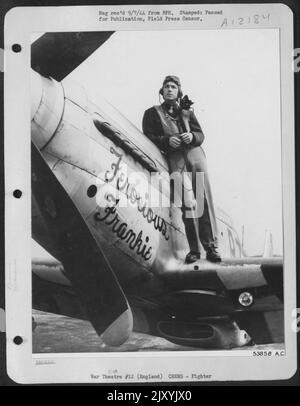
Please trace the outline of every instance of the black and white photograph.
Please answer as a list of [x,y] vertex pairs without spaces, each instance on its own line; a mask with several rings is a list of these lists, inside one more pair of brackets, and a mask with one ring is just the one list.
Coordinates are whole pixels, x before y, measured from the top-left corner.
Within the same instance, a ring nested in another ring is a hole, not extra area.
[[[161,356],[171,360],[174,365],[184,359],[207,362],[204,371],[214,370],[207,367],[210,354],[214,359],[241,356],[240,362],[284,358],[292,341],[286,317],[287,286],[292,286],[295,271],[291,257],[286,257],[286,248],[294,238],[293,229],[287,237],[287,226],[293,222],[290,185],[286,184],[287,175],[291,173],[286,153],[292,150],[293,136],[286,131],[292,124],[286,124],[287,92],[283,94],[282,85],[288,75],[282,64],[283,45],[288,46],[273,19],[275,8],[258,13],[241,8],[236,15],[237,26],[227,15],[223,5],[197,7],[140,6],[135,14],[129,7],[96,7],[95,13],[106,29],[79,29],[74,23],[74,29],[36,29],[31,32],[28,47],[30,66],[26,79],[28,88],[27,157],[30,168],[27,179],[30,218],[26,222],[27,246],[31,268],[27,322],[30,316],[31,339],[27,340],[33,359],[55,365],[60,356],[66,361],[74,354],[78,357],[105,356],[105,373],[99,374],[101,382],[127,379],[115,367],[118,357],[131,356],[136,363],[142,355],[149,362]],[[132,372],[131,381],[145,380],[160,381],[171,377],[158,369],[157,365],[148,372]],[[194,373],[174,374],[185,380],[211,379],[212,373]],[[123,21],[144,22],[146,26],[136,30],[136,25],[117,28]],[[16,290],[17,283],[9,272],[8,289]],[[201,21],[207,21],[208,29],[201,28]],[[109,356],[113,357],[113,367],[109,368]],[[279,7],[276,13],[289,13]]]

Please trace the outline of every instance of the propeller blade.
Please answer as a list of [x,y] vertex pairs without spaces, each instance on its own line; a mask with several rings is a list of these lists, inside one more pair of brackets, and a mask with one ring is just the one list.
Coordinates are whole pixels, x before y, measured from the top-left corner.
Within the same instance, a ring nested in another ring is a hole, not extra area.
[[72,283],[74,290],[80,299],[93,326],[99,335],[103,335],[103,340],[110,345],[120,345],[127,340],[132,330],[133,324],[132,313],[125,296],[109,263],[90,232],[84,220],[71,199],[57,179],[34,144],[32,142],[32,190],[58,255],[58,259],[62,262],[66,275]]
[[105,31],[101,32],[78,32],[56,33],[46,33],[34,42],[31,47],[31,67],[40,74],[46,77],[50,76],[56,80],[61,81],[87,58],[109,38],[114,32],[112,31]]

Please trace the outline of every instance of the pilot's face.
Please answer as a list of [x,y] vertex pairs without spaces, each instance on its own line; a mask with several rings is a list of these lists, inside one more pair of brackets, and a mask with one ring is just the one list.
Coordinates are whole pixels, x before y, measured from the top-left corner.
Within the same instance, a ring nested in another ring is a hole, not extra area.
[[179,89],[177,85],[173,82],[171,81],[166,83],[165,83],[163,87],[163,97],[166,102],[174,102],[177,100],[178,96]]

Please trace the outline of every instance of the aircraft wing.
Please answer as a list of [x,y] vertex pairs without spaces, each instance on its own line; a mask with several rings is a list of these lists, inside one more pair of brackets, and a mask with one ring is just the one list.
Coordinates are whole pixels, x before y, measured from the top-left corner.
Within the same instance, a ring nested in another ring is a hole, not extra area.
[[34,309],[46,312],[53,313],[70,317],[87,320],[89,319],[83,306],[75,292],[71,282],[68,278],[62,264],[56,260],[51,261],[45,260],[32,260],[32,304]]
[[[129,295],[127,299],[133,309],[134,317],[134,331],[162,337],[177,344],[206,348],[210,347],[227,348],[249,344],[250,336],[255,344],[267,344],[283,341],[283,277],[282,266],[277,263],[272,266],[265,264],[214,264],[202,259],[191,266],[175,260],[168,267],[156,275],[165,284],[165,291],[161,294],[154,293],[146,297]],[[33,305],[35,309],[56,313],[75,318],[88,319],[64,271],[62,264],[57,261],[33,261]],[[142,289],[141,281],[132,280],[131,284],[139,284]],[[211,331],[212,335],[206,335]]]
[[113,33],[113,31],[102,31],[98,32],[78,32],[56,33],[47,33],[42,36],[33,43],[31,49],[31,65],[33,69],[42,75],[47,77],[50,76],[56,80],[61,81],[87,58],[107,40]]

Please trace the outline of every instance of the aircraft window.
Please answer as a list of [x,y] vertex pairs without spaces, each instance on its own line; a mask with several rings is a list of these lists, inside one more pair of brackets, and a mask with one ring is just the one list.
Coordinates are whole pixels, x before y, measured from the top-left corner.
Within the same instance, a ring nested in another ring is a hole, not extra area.
[[97,187],[95,185],[91,185],[87,190],[87,196],[91,198],[95,196],[97,192]]

